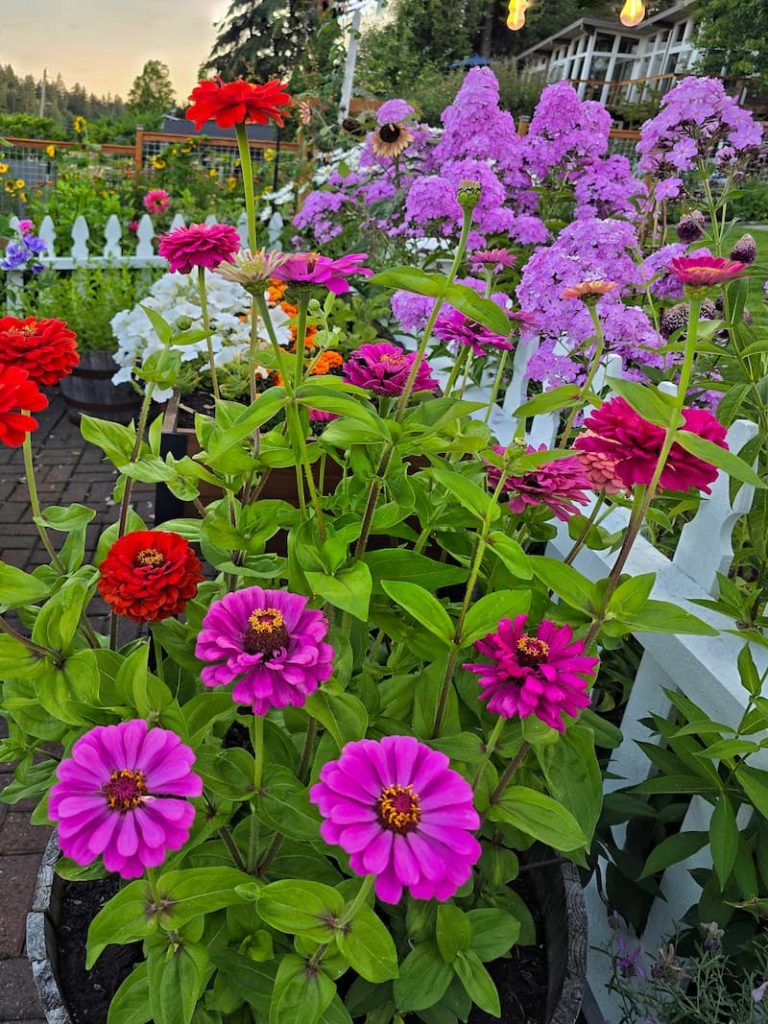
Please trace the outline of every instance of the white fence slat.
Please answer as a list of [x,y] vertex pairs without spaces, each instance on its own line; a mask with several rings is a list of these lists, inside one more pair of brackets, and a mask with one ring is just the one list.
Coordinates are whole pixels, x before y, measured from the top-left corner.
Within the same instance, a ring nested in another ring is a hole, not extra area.
[[38,232],[38,236],[44,240],[46,244],[46,258],[51,259],[56,257],[55,246],[55,242],[57,234],[52,218],[46,214],[41,223]]
[[[755,489],[747,485],[742,485],[732,505],[729,497],[730,478],[722,472],[712,486],[712,494],[708,497],[703,495],[699,510],[693,520],[682,529],[673,561],[675,565],[708,591],[716,590],[716,573],[727,573],[733,558],[733,531],[739,518],[751,509]],[[732,425],[728,432],[727,439],[730,451],[737,452],[758,433],[758,428],[756,424],[740,419]]]
[[118,217],[113,213],[109,218],[105,227],[105,245],[103,251],[103,257],[108,258],[120,259],[122,253],[121,244],[122,228]]
[[267,228],[268,246],[273,249],[281,236],[284,225],[283,217],[279,211],[275,211],[272,215],[268,223]]
[[511,417],[519,406],[525,402],[527,394],[528,380],[526,376],[527,366],[540,347],[540,338],[533,338],[529,340],[519,340],[514,353],[513,362],[513,370],[510,382],[506,392],[503,407],[504,411]]
[[79,215],[75,220],[72,228],[71,235],[73,243],[71,249],[71,256],[73,260],[84,261],[89,258],[88,240],[90,233],[86,219],[83,215]]
[[180,213],[176,213],[173,217],[170,226],[170,230],[174,230],[180,227],[186,226],[186,222],[184,216]]
[[214,225],[218,223],[216,216],[210,213],[205,219],[204,224],[208,226]]
[[248,226],[247,217],[245,212],[242,212],[236,224],[236,228],[240,237],[241,247],[245,249],[249,249]]
[[155,233],[155,229],[153,223],[149,214],[144,214],[140,219],[136,233],[137,239],[137,244],[136,255],[140,257],[151,257],[155,255],[153,243]]

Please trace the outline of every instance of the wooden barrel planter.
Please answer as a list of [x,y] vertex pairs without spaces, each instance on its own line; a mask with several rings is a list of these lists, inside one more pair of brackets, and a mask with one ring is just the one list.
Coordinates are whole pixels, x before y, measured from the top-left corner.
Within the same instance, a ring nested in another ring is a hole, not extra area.
[[[587,942],[586,910],[578,872],[571,863],[558,863],[557,858],[550,858],[531,870],[530,877],[542,917],[548,964],[546,1003],[541,1024],[578,1024],[585,987]],[[62,994],[59,970],[64,882],[55,872],[55,865],[60,853],[55,832],[45,851],[39,872],[32,908],[27,917],[27,951],[47,1024],[73,1024],[73,1018]],[[520,1021],[504,1003],[504,967],[496,973],[502,1002],[501,1024]],[[126,966],[114,980],[116,988],[131,970]],[[542,859],[542,849],[531,851],[536,861]],[[79,937],[84,947],[86,935]],[[482,1015],[481,1020],[496,1020]],[[510,972],[514,967],[514,961],[510,960]]]
[[115,422],[126,424],[136,417],[139,405],[139,395],[129,383],[116,385],[112,383],[112,378],[119,368],[110,352],[105,350],[82,352],[80,362],[70,375],[61,380],[60,389],[68,409],[68,415],[71,422],[78,423],[82,414]]

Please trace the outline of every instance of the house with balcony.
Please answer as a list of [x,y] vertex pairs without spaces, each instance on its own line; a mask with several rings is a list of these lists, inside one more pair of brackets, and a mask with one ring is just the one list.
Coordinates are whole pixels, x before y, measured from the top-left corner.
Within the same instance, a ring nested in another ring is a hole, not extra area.
[[588,17],[582,18],[520,54],[517,62],[524,71],[546,75],[549,81],[570,80],[582,99],[598,100],[613,110],[623,103],[640,103],[656,99],[692,70],[698,57],[694,41],[697,0],[681,0],[672,6],[648,18],[635,28],[624,27],[620,22]]

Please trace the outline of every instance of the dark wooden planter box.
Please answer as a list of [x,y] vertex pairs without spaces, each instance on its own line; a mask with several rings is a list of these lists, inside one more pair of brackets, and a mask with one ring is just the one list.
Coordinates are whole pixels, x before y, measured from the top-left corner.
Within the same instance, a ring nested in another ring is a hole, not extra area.
[[[578,872],[571,863],[557,863],[556,858],[531,871],[531,878],[543,918],[549,968],[548,989],[544,1024],[578,1024],[586,980],[587,929],[585,902]],[[60,853],[55,832],[44,854],[38,877],[32,909],[27,918],[27,951],[47,1022],[51,1024],[74,1024],[62,996],[57,977],[57,933],[60,920],[64,882],[55,874],[54,867]],[[533,851],[536,861],[542,859],[541,848]],[[504,1024],[504,1005],[500,1024]]]

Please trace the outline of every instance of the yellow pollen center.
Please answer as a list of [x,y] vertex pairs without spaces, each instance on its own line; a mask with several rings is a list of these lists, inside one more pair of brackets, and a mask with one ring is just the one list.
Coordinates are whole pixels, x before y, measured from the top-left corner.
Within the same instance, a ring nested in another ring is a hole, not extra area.
[[256,632],[266,632],[271,633],[284,626],[284,619],[281,613],[277,609],[271,608],[263,609],[254,610],[248,620],[250,628]]
[[399,366],[404,362],[404,356],[397,354],[385,354],[380,357],[380,362],[388,365]]
[[143,797],[148,793],[144,773],[139,770],[123,769],[113,771],[109,781],[103,789],[110,809],[124,813],[137,807],[141,804]]
[[289,643],[289,636],[283,615],[279,610],[271,607],[266,609],[254,609],[248,619],[248,625],[244,635],[243,642],[246,651],[251,654],[261,654],[267,656],[273,656],[276,652],[286,648]]
[[518,641],[516,645],[520,662],[529,667],[536,667],[548,658],[550,648],[547,642],[537,637],[532,637],[525,633]]
[[161,552],[156,549],[149,548],[138,552],[136,556],[136,566],[157,568],[164,563],[165,559]]
[[380,821],[388,830],[402,834],[414,831],[417,827],[421,818],[421,811],[420,798],[414,791],[412,786],[392,785],[384,789],[377,803],[377,812]]

